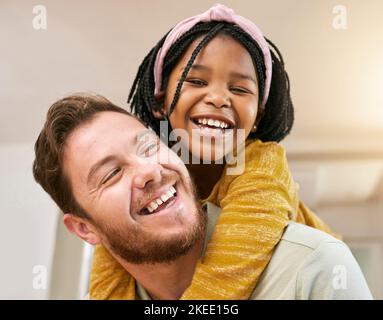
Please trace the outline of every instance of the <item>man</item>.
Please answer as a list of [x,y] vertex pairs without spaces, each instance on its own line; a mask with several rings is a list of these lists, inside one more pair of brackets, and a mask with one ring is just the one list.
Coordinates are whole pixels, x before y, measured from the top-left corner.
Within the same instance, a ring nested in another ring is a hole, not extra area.
[[[208,203],[206,214],[198,203],[190,177],[180,158],[159,141],[158,137],[133,116],[100,96],[76,95],[58,101],[49,109],[46,122],[35,145],[36,158],[33,166],[34,178],[50,195],[64,213],[63,219],[67,229],[92,245],[102,244],[125,271],[135,279],[136,285],[131,286],[132,281],[121,287],[123,291],[134,290],[131,298],[146,299],[179,299],[192,281],[195,266],[203,255],[220,209]],[[299,224],[291,224],[286,228],[283,238],[275,251],[272,259],[250,299],[370,299],[371,295],[359,267],[345,244],[321,232]],[[122,273],[112,280],[124,283],[124,273]]]

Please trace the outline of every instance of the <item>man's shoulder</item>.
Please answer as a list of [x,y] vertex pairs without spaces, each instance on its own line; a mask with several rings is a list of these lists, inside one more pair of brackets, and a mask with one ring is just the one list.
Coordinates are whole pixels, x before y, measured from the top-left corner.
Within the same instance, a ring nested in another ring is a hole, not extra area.
[[303,247],[313,250],[317,249],[318,247],[324,243],[333,243],[346,246],[345,243],[326,233],[317,229],[299,223],[293,222],[289,222],[288,226],[287,226],[281,239],[281,244],[285,243],[287,245],[299,247]]
[[[290,222],[274,252],[269,264],[262,275],[253,293],[252,299],[370,299],[371,295],[359,266],[347,245],[334,237],[319,230],[294,222]],[[347,288],[338,291],[334,286],[334,277],[343,270],[347,271]]]
[[313,258],[315,255],[315,263],[318,268],[322,268],[324,264],[335,263],[336,258],[333,254],[335,250],[343,256],[350,256],[350,251],[347,245],[340,240],[324,232],[302,224],[294,222],[290,222],[286,228],[282,237],[275,249],[269,265],[273,271],[280,270],[282,263],[286,268],[290,268],[285,272],[297,273],[305,267]]

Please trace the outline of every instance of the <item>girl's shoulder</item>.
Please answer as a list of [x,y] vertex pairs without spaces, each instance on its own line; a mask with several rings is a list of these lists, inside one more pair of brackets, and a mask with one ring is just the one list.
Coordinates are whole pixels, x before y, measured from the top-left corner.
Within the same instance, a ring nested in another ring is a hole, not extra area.
[[[257,139],[248,139],[245,144],[245,154],[250,156],[254,156],[266,154],[279,154],[284,157],[285,157],[285,151],[284,147],[279,144],[278,143],[273,141],[269,142],[262,142],[261,140]],[[249,157],[250,161],[252,157]]]
[[280,166],[284,166],[287,164],[285,148],[276,142],[263,142],[257,139],[250,139],[246,141],[245,148],[245,171],[251,171],[255,169],[259,170],[263,168],[267,168],[271,169],[273,167]]

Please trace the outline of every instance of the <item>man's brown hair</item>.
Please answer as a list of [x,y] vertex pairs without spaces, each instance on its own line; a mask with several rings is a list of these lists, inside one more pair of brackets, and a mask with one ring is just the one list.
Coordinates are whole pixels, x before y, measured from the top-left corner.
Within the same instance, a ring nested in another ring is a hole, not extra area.
[[44,126],[35,144],[35,159],[33,165],[33,174],[35,179],[52,198],[64,213],[71,213],[90,220],[89,216],[75,200],[69,181],[63,172],[63,168],[62,159],[64,146],[69,135],[79,126],[91,120],[97,113],[105,111],[111,111],[131,115],[128,111],[115,105],[105,98],[99,95],[83,94],[76,94],[64,98],[57,101],[49,108]]

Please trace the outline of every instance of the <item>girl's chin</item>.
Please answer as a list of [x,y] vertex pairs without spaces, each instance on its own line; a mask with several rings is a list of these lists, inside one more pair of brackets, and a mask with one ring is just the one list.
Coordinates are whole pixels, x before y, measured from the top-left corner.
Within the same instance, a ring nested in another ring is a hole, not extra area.
[[189,163],[194,163],[194,164],[198,163],[213,164],[220,164],[225,163],[225,159],[224,158],[228,155],[224,154],[224,150],[222,147],[218,147],[212,146],[209,144],[206,145],[202,144],[198,147],[191,147],[192,153],[191,151],[192,157],[191,162]]

